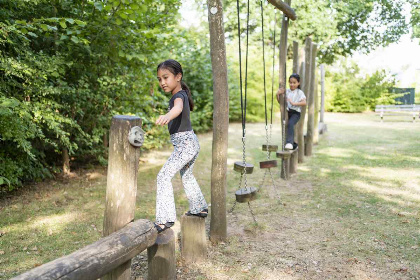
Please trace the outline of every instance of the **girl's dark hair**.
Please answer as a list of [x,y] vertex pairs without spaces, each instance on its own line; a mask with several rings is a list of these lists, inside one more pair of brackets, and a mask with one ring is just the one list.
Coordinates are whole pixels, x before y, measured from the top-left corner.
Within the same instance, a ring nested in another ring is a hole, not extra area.
[[181,78],[181,86],[183,90],[187,92],[188,99],[189,103],[190,111],[193,111],[194,107],[194,103],[192,97],[190,89],[184,81],[182,81],[183,75],[183,71],[180,63],[175,60],[171,59],[165,60],[167,61],[162,62],[158,65],[157,70],[158,71],[161,69],[165,69],[169,71],[175,76],[181,73],[182,77]]
[[299,83],[298,89],[302,89],[300,87],[300,78],[299,74],[295,73],[294,72],[291,76],[290,74],[289,80],[289,82],[291,78],[295,78]]

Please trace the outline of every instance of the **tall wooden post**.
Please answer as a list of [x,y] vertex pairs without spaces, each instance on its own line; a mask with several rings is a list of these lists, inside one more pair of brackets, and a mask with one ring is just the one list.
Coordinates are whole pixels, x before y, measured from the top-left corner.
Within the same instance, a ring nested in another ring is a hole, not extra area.
[[[282,22],[282,26],[280,39],[279,50],[279,87],[286,89],[287,85],[286,69],[287,53],[287,48],[288,26],[289,20],[285,13],[283,15]],[[282,123],[281,121],[282,129],[282,150],[284,150],[285,143],[286,139],[287,117],[288,119],[287,111],[285,105],[285,99],[286,93],[282,95],[281,94],[279,100],[280,104],[280,108],[282,115]],[[289,179],[289,157],[282,157],[281,178],[285,179]],[[291,0],[287,0],[286,2],[290,7]]]
[[325,65],[323,64],[322,63],[320,67],[321,77],[321,101],[320,118],[320,123],[324,123],[325,102]]
[[[299,71],[299,46],[298,42],[294,41],[293,42],[293,73],[298,73]],[[295,150],[292,154],[290,159],[289,168],[290,173],[296,173],[297,169],[298,161],[298,150]],[[297,124],[294,129],[294,142],[298,143],[298,137],[297,133],[298,129]]]
[[212,158],[211,183],[211,207],[210,240],[213,242],[224,241],[227,237],[227,224],[226,213],[227,165],[228,131],[229,123],[229,101],[227,73],[226,53],[223,20],[223,8],[221,0],[208,0],[208,16],[210,36],[211,58],[212,63],[214,107],[213,120],[213,135]]
[[307,134],[305,146],[305,155],[307,156],[311,156],[312,154],[313,142],[314,126],[314,122],[315,94],[315,69],[317,49],[317,45],[313,43],[311,49],[311,71],[310,87],[308,95],[308,105],[307,103],[308,111]]
[[319,107],[320,109],[319,103],[318,84],[318,72],[316,68],[315,73],[315,79],[314,94],[315,110],[314,108],[315,113],[314,118],[314,129],[313,134],[314,132],[313,143],[315,145],[317,145],[319,141]]
[[[125,226],[129,223],[134,220],[135,209],[137,189],[137,178],[140,153],[140,149],[132,146],[127,139],[129,134],[130,129],[134,126],[141,126],[141,119],[138,117],[117,115],[113,117],[110,131],[108,167],[105,212],[104,217],[103,236],[107,236]],[[102,278],[103,279],[115,279],[122,280],[131,278],[131,259]]]
[[[305,57],[304,76],[301,80],[301,86],[306,96],[308,103],[308,96],[310,84],[310,77],[311,51],[312,41],[310,37],[307,37],[305,41]],[[299,147],[298,156],[298,162],[300,163],[304,162],[304,146],[305,146],[303,130],[304,130],[304,125],[306,113],[306,106],[301,106],[301,117],[298,123],[298,133],[299,137],[298,142]]]

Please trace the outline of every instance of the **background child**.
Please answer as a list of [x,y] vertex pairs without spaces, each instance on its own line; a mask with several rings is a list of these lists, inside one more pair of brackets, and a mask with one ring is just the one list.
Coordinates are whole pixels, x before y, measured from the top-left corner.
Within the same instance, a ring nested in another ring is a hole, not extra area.
[[[306,106],[306,97],[304,93],[300,88],[300,76],[297,74],[292,74],[289,78],[289,83],[290,89],[287,89],[286,93],[287,105],[288,117],[287,134],[285,149],[291,150],[296,148],[297,144],[294,141],[294,127],[299,120],[301,115],[301,106]],[[280,103],[280,94],[284,94],[285,91],[284,88],[279,88],[277,95],[277,99]]]
[[192,128],[190,120],[190,113],[193,109],[194,105],[190,91],[187,85],[182,81],[183,75],[182,67],[177,61],[170,59],[159,64],[157,68],[157,76],[159,84],[163,91],[172,95],[172,97],[169,102],[168,113],[160,116],[156,121],[156,125],[163,125],[167,124],[174,150],[160,171],[157,177],[156,220],[156,227],[159,233],[172,226],[176,219],[176,213],[173,189],[171,181],[175,174],[180,171],[182,181],[189,203],[190,210],[185,215],[195,215],[201,217],[207,217],[208,209],[205,199],[195,178],[192,173],[194,163],[198,155],[200,147],[197,137]]

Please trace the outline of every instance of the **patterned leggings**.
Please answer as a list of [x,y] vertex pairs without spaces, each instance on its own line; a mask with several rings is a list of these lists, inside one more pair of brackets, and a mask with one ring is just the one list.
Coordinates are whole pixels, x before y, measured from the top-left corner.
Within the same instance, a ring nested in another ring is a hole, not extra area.
[[195,178],[192,173],[194,163],[198,155],[200,147],[197,136],[192,131],[175,133],[171,135],[171,141],[174,147],[174,150],[160,171],[157,177],[156,219],[156,223],[160,224],[164,224],[167,222],[175,222],[176,218],[176,213],[173,189],[171,181],[177,172],[180,171],[183,186],[189,202],[189,206],[191,213],[198,213],[208,208],[205,199]]

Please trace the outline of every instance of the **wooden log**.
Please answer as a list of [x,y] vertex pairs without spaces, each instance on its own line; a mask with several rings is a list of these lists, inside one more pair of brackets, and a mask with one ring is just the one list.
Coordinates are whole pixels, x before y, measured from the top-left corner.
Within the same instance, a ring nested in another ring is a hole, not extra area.
[[176,267],[175,244],[175,235],[172,229],[168,229],[158,235],[157,239],[155,244],[147,249],[148,261],[148,279],[151,280],[159,279],[160,280],[171,280],[176,279]]
[[122,229],[107,236],[69,255],[60,258],[40,266],[16,277],[12,280],[47,279],[51,280],[58,279],[72,279],[76,280],[85,279],[85,280],[96,279],[120,266],[122,264],[127,262],[150,246],[155,243],[157,236],[157,232],[152,222],[145,220],[138,220],[127,225]]
[[295,149],[292,154],[290,160],[289,170],[290,174],[293,174],[297,172],[298,164],[298,151],[299,147]]
[[305,144],[305,156],[312,156],[313,140],[314,131],[314,127],[315,101],[314,103],[315,97],[315,87],[316,61],[317,49],[317,45],[313,43],[311,49],[311,71],[310,87],[308,95],[308,106],[307,104],[308,109],[307,136]]
[[204,261],[207,257],[207,242],[205,224],[205,219],[200,217],[183,215],[181,218],[181,254],[183,259],[189,263]]
[[[117,115],[112,118],[110,133],[108,167],[106,197],[103,230],[103,236],[107,236],[112,233],[122,228],[129,223],[134,220],[136,202],[137,186],[137,177],[140,153],[140,149],[135,147],[130,144],[127,138],[132,127],[137,126],[141,126],[141,119],[138,117]],[[130,279],[131,275],[131,259],[127,263],[123,264],[108,275],[105,276],[101,279]]]
[[[301,85],[308,101],[308,95],[310,83],[309,84],[310,79],[311,49],[312,41],[310,37],[307,37],[305,41],[305,56],[304,77],[301,81]],[[304,139],[304,123],[306,114],[306,110],[307,106],[301,106],[301,117],[298,123],[298,133],[299,137],[298,142],[299,147],[298,154],[298,162],[300,163],[304,162],[304,153],[305,147],[304,149],[305,144]]]
[[270,3],[278,9],[282,11],[286,16],[292,20],[296,20],[297,18],[295,11],[290,7],[290,3],[288,4],[279,0],[268,0],[269,4]]
[[210,239],[212,242],[225,241],[227,237],[226,198],[227,182],[227,160],[228,138],[229,116],[229,100],[227,70],[223,15],[223,8],[221,0],[208,0],[207,4],[208,8],[208,15],[213,79],[213,100],[214,104],[213,121],[213,135],[211,181],[211,204],[212,206],[210,228]]

